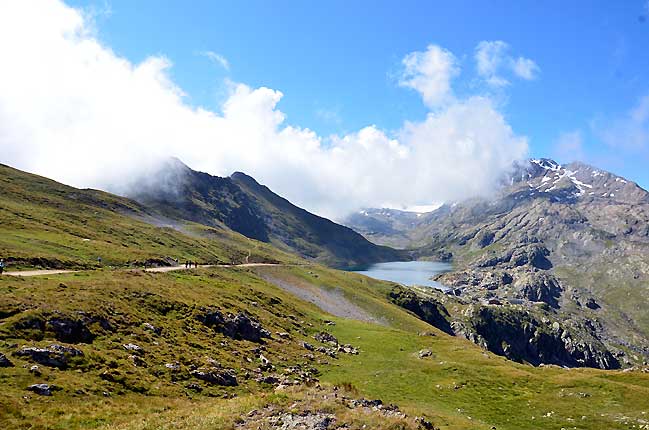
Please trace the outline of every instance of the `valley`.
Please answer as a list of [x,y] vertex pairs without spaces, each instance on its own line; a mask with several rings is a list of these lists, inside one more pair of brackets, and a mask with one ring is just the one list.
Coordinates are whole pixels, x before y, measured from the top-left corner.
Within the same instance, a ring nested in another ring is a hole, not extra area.
[[[377,247],[329,221],[316,221],[358,243],[351,248],[374,250],[362,258],[336,251],[338,246],[315,235],[298,236],[315,244],[289,248],[287,236],[253,238],[250,230],[237,231],[221,219],[215,193],[222,193],[221,181],[207,177],[199,206],[195,199],[181,207],[201,207],[179,213],[172,202],[141,197],[135,200],[92,190],[80,190],[3,165],[0,171],[0,251],[8,266],[0,281],[0,424],[1,428],[199,429],[296,428],[503,429],[624,429],[649,425],[649,374],[643,360],[643,312],[613,306],[615,294],[591,283],[619,279],[617,271],[578,276],[587,266],[568,265],[575,245],[529,240],[521,228],[491,233],[492,224],[480,225],[463,212],[480,219],[476,210],[456,206],[418,217],[429,221],[418,228],[441,228],[412,242],[420,245],[395,252]],[[272,219],[273,208],[258,217],[272,233],[307,228],[313,218],[264,191],[266,198],[301,216],[283,218],[281,230]],[[638,266],[618,265],[619,269],[642,267],[643,257],[627,251],[643,244],[641,239],[615,246],[614,258],[627,258]],[[370,261],[368,275],[334,269],[343,256],[346,262]],[[236,210],[255,215],[259,205],[237,196]],[[381,281],[373,270],[396,271],[396,277]],[[449,291],[421,286],[432,277]],[[418,258],[426,260],[393,262],[393,252],[405,259]],[[452,223],[441,216],[456,210]],[[199,267],[185,268],[184,261],[195,261]],[[412,230],[399,234],[415,238]],[[636,283],[643,286],[642,271]],[[307,251],[318,247],[324,254]],[[593,310],[590,298],[600,307]]]
[[[367,210],[346,220],[348,224],[378,243],[386,243],[383,237],[392,235],[409,240],[411,254],[417,258],[436,256],[441,260],[452,258],[455,271],[436,276],[435,280],[449,287],[453,294],[437,297],[449,312],[448,320],[457,326],[456,332],[495,352],[522,361],[562,364],[584,362],[597,367],[643,366],[649,359],[644,312],[649,275],[646,264],[649,241],[649,194],[631,181],[582,163],[563,166],[550,159],[534,159],[518,164],[495,196],[447,204],[427,214],[402,214],[397,211]],[[505,321],[513,321],[514,326],[532,326],[528,331],[488,340],[471,326],[485,317],[494,323],[489,332],[511,330]],[[556,339],[557,345],[565,344],[577,361],[567,357],[554,346],[536,344],[546,336]],[[519,337],[535,344],[531,351],[525,343],[513,348]],[[462,312],[473,313],[468,319]]]

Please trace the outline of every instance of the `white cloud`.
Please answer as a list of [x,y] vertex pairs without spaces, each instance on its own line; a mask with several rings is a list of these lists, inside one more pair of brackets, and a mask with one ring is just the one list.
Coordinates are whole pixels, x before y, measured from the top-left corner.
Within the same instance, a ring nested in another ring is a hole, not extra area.
[[513,60],[512,69],[515,75],[523,79],[527,80],[531,80],[535,79],[539,71],[537,64],[533,61],[524,57],[520,57],[515,60]]
[[404,69],[401,77],[399,83],[402,86],[414,89],[420,93],[426,106],[430,108],[435,108],[451,100],[452,98],[451,83],[452,78],[459,73],[455,57],[452,53],[436,45],[429,45],[426,51],[422,52],[418,51],[406,55],[402,61]]
[[212,51],[202,51],[200,54],[211,60],[211,61],[220,66],[227,71],[231,70],[230,69],[230,64],[228,60],[222,55]]
[[164,157],[176,156],[195,169],[223,176],[242,170],[301,206],[326,216],[339,216],[361,207],[426,205],[490,192],[513,161],[527,156],[526,138],[516,135],[488,98],[472,97],[460,101],[454,97],[449,81],[458,72],[453,54],[433,45],[425,51],[409,54],[403,61],[407,74],[402,84],[420,91],[428,107],[437,108],[422,121],[405,123],[397,132],[389,134],[372,125],[346,135],[324,139],[311,130],[285,124],[285,116],[277,106],[283,96],[280,91],[231,83],[230,94],[219,113],[185,104],[183,92],[169,77],[170,60],[153,56],[136,65],[113,52],[95,38],[82,14],[58,1],[28,1],[0,2],[0,49],[4,54],[0,71],[0,161],[77,186],[121,189],[126,180],[150,170]]
[[478,75],[482,78],[490,85],[496,87],[502,87],[507,85],[511,82],[502,75],[511,73],[515,76],[527,80],[534,80],[540,71],[539,67],[533,60],[523,57],[514,58],[508,54],[510,47],[508,44],[502,41],[481,41],[477,46],[475,52],[475,58]]
[[509,84],[507,80],[498,76],[499,69],[500,69],[505,58],[505,52],[510,48],[505,42],[499,41],[481,41],[477,46],[475,56],[478,74],[486,80],[490,84],[496,86],[503,86]]

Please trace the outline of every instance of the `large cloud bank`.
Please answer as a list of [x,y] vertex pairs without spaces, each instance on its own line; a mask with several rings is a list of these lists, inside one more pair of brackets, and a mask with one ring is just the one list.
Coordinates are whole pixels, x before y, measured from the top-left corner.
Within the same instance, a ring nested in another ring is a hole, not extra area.
[[389,134],[373,124],[348,135],[323,138],[311,130],[286,124],[278,105],[283,95],[277,90],[231,83],[231,92],[220,113],[187,105],[182,91],[169,77],[170,60],[155,55],[137,65],[118,55],[94,36],[91,25],[81,12],[55,0],[47,1],[0,1],[0,51],[3,55],[0,70],[0,161],[77,186],[120,190],[127,179],[153,168],[161,158],[177,156],[192,168],[223,176],[237,170],[247,172],[297,204],[326,216],[338,217],[361,207],[403,207],[428,204],[489,193],[514,161],[527,155],[526,138],[516,135],[488,96],[458,98],[453,91],[453,79],[461,72],[455,55],[433,44],[425,50],[405,55],[400,85],[419,92],[430,113],[421,121],[406,122],[398,131]]

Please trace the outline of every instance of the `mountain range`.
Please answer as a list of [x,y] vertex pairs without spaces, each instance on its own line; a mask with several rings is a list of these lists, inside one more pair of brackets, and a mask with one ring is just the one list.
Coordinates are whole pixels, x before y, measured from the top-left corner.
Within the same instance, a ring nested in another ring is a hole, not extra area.
[[[606,361],[615,362],[613,355],[628,362],[645,361],[649,358],[649,322],[646,311],[649,305],[649,193],[630,180],[582,163],[560,164],[548,159],[533,159],[516,165],[512,174],[503,181],[503,187],[493,196],[446,204],[431,213],[415,214],[381,209],[365,210],[347,219],[345,223],[377,243],[398,244],[409,249],[415,257],[452,259],[455,271],[439,276],[437,280],[449,287],[455,301],[467,303],[519,304],[528,315],[550,327],[555,320],[572,330],[569,336],[557,331],[560,337],[571,336],[586,345],[608,351]],[[517,351],[510,354],[528,361],[538,360],[538,353]],[[490,342],[473,332],[465,334],[483,345]],[[491,341],[502,354],[499,342],[516,341],[497,337]],[[517,333],[516,336],[528,342],[535,333]]]
[[[448,204],[431,213],[417,214],[388,210],[364,210],[352,225],[373,241],[400,245],[401,250],[374,244],[356,232],[298,208],[242,172],[223,178],[194,171],[175,159],[147,178],[134,178],[124,197],[97,190],[75,188],[0,164],[0,254],[8,270],[0,278],[0,428],[166,428],[171,424],[178,429],[252,428],[553,429],[577,422],[581,428],[624,428],[644,426],[649,403],[649,368],[647,364],[647,193],[626,179],[583,165],[562,166],[547,159],[521,163],[493,197]],[[447,290],[403,286],[332,268],[404,259],[448,260],[454,270],[436,277]],[[189,260],[200,265],[191,269],[182,264]]]

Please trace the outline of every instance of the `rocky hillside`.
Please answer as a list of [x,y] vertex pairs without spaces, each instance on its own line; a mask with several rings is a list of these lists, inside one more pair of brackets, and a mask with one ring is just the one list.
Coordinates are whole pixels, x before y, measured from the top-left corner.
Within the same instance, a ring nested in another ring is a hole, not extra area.
[[378,209],[369,208],[358,211],[349,215],[342,220],[343,224],[348,226],[361,234],[369,240],[378,244],[390,246],[397,248],[405,248],[412,245],[412,240],[408,234],[412,228],[416,228],[419,218],[425,214],[386,208]]
[[298,258],[260,242],[252,240],[227,228],[216,228],[169,218],[132,200],[97,190],[79,189],[61,184],[49,179],[0,165],[0,258],[4,258],[8,270],[23,268],[92,268],[101,266],[170,265],[187,259],[204,263],[236,263],[245,262],[292,261]]
[[418,217],[410,228],[397,232],[399,238],[408,237],[415,254],[421,257],[452,254],[456,271],[439,276],[439,281],[451,288],[453,294],[477,304],[491,303],[497,306],[521,306],[536,310],[541,303],[548,321],[554,317],[574,327],[574,336],[603,345],[623,362],[629,363],[648,360],[649,354],[649,315],[644,311],[649,305],[649,193],[629,180],[582,163],[573,163],[565,166],[548,159],[535,159],[517,166],[514,174],[505,181],[501,190],[490,199],[477,199],[445,205],[433,212]]
[[272,244],[279,248],[334,267],[355,267],[375,262],[402,259],[402,253],[387,247],[375,245],[353,230],[311,213],[294,205],[243,173],[238,172],[227,178],[218,177],[195,171],[175,159],[169,161],[157,174],[131,186],[131,196],[142,204],[172,218],[183,219],[214,227],[227,227],[250,238]]
[[[559,309],[543,303],[514,305],[478,304],[464,287],[457,296],[431,291],[423,295],[354,273],[329,269],[239,234],[216,221],[212,227],[164,216],[155,209],[128,199],[92,190],[80,190],[0,165],[0,255],[11,263],[0,279],[0,423],[2,429],[223,429],[494,429],[556,429],[578,420],[580,428],[624,429],[644,426],[649,408],[649,371],[646,366],[618,371],[525,365],[547,362],[569,366],[616,367],[602,341],[582,335],[564,314],[562,296],[558,298]],[[513,274],[512,263],[554,275],[553,258],[534,243],[527,248],[490,260]],[[142,270],[142,263],[171,264],[176,257],[211,263],[262,261],[273,264],[240,267],[221,265],[163,272]],[[20,277],[11,271],[40,266],[77,269],[67,273],[39,272]],[[604,300],[591,304],[595,316],[606,308]],[[625,355],[613,357],[623,366],[630,353],[622,348]]]

